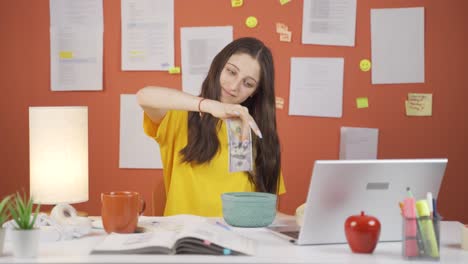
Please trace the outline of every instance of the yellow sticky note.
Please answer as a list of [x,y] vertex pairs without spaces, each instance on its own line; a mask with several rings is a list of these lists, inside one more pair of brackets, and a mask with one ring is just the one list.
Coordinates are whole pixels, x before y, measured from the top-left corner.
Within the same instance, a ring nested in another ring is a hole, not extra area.
[[362,59],[360,62],[360,67],[361,71],[367,72],[368,71],[371,69],[371,64],[370,60],[366,59]]
[[276,32],[279,33],[284,33],[288,32],[288,26],[282,23],[276,23]]
[[170,69],[168,70],[170,74],[180,74],[180,67],[170,67],[172,68],[168,68]]
[[361,98],[356,98],[356,102],[357,108],[368,108],[369,104],[368,103],[368,98],[366,97],[359,97]]
[[406,115],[409,116],[432,116],[432,94],[413,93],[409,93],[408,96],[408,100],[405,101]]
[[243,5],[243,0],[231,0],[231,6],[234,7],[239,7]]
[[60,51],[59,54],[60,59],[69,59],[73,58],[73,52],[71,51]]
[[406,113],[407,116],[432,116],[432,105],[427,102],[420,102],[416,103],[411,101],[406,100],[408,101],[405,101]]
[[276,104],[276,108],[279,109],[283,109],[284,105],[284,98],[280,97],[276,97],[275,102]]
[[408,100],[413,101],[427,101],[432,103],[432,94],[428,93],[408,93]]
[[280,41],[285,42],[291,42],[292,32],[288,31],[289,32],[281,33],[280,36]]
[[279,0],[280,4],[283,5],[284,5],[290,2],[292,0]]
[[253,16],[249,16],[246,20],[245,23],[247,27],[252,28],[256,27],[258,23],[258,22],[257,18]]

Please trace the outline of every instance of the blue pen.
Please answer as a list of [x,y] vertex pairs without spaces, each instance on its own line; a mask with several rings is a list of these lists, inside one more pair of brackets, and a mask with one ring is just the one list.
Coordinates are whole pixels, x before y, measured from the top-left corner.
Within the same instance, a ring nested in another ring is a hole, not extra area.
[[439,224],[439,215],[436,208],[436,198],[432,198],[433,217],[433,223],[438,246],[440,249],[440,236],[439,231],[440,233]]
[[216,221],[216,225],[217,225],[229,231],[231,231],[231,229],[226,225],[218,221]]

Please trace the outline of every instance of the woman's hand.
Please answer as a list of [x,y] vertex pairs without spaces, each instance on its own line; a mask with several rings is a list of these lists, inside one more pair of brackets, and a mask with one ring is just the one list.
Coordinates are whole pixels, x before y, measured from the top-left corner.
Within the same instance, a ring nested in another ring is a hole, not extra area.
[[255,121],[248,111],[248,108],[238,104],[232,104],[224,103],[214,100],[205,100],[201,102],[200,109],[204,112],[209,113],[215,117],[222,119],[237,118],[241,119],[242,123],[242,141],[249,139],[250,128],[260,138],[262,138],[262,135]]

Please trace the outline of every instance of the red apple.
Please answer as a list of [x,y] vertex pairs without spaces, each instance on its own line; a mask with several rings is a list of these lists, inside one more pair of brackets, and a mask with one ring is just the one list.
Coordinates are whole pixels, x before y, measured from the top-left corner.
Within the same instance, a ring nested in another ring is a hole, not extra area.
[[353,215],[347,218],[345,222],[345,230],[346,238],[350,247],[353,252],[358,253],[372,253],[376,247],[380,234],[381,226],[379,220],[373,216],[365,215],[363,210],[360,215]]

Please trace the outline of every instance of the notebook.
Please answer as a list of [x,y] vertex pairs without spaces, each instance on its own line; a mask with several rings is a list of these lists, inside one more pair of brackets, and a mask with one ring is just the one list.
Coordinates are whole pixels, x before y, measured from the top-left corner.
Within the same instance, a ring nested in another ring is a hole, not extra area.
[[319,160],[315,162],[307,196],[302,227],[296,226],[271,226],[267,229],[280,236],[288,239],[292,242],[299,245],[312,244],[326,244],[347,243],[344,228],[345,220],[352,215],[358,215],[362,211],[377,218],[381,224],[380,242],[389,241],[401,241],[402,223],[399,204],[407,195],[406,187],[410,187],[415,199],[425,199],[427,192],[432,192],[433,196],[437,198],[448,160],[444,159],[379,159],[375,160]]

